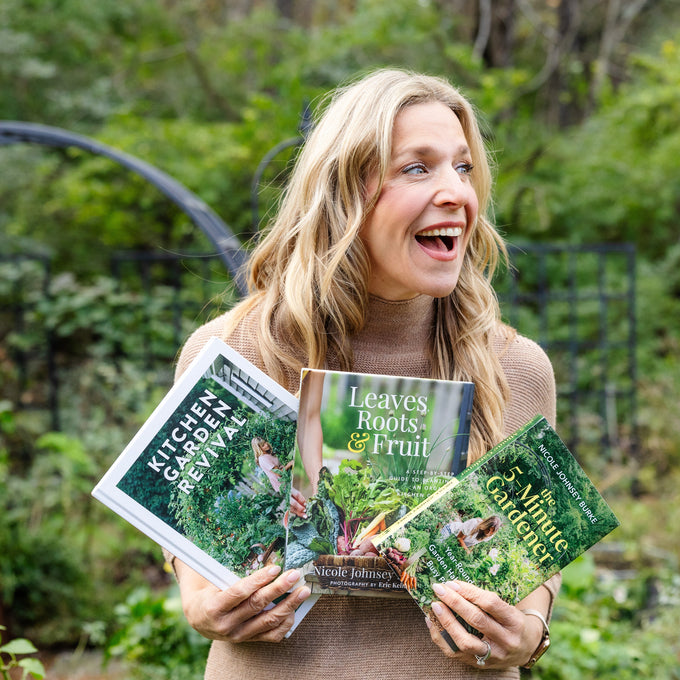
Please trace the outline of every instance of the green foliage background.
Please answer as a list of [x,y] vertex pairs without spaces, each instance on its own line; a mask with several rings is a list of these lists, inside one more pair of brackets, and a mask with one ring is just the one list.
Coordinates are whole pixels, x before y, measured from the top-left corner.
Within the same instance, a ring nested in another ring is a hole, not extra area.
[[[680,430],[676,406],[680,372],[680,246],[677,227],[680,190],[679,156],[680,6],[673,0],[623,5],[632,18],[608,52],[602,38],[613,3],[593,3],[583,12],[577,42],[554,62],[549,37],[559,29],[557,7],[586,9],[584,2],[522,3],[508,57],[491,57],[500,40],[477,50],[476,3],[396,0],[237,3],[152,0],[4,0],[0,5],[0,118],[38,122],[89,135],[160,167],[192,190],[221,215],[245,243],[252,235],[250,183],[260,160],[275,143],[296,136],[301,109],[339,83],[371,67],[392,64],[444,75],[461,86],[484,114],[488,143],[497,163],[496,222],[510,239],[578,244],[631,241],[637,249],[639,451],[634,459],[604,460],[594,443],[585,462],[623,521],[612,545],[585,567],[565,570],[565,588],[555,614],[553,649],[541,660],[540,677],[628,677],[679,678],[679,648],[672,617],[678,613],[678,541],[668,539],[679,522],[677,497]],[[138,586],[166,588],[170,578],[158,569],[158,549],[91,501],[88,492],[169,386],[178,338],[231,303],[228,278],[221,269],[191,270],[176,317],[162,311],[176,293],[168,276],[150,297],[109,274],[110,252],[123,248],[159,252],[209,251],[210,245],[185,216],[153,188],[108,161],[81,153],[19,145],[0,148],[0,251],[4,256],[29,252],[50,256],[53,275],[49,299],[32,264],[1,263],[0,391],[0,618],[12,635],[29,635],[42,646],[100,640],[93,630],[124,631],[128,645],[118,637],[114,653],[136,659],[139,672],[157,678],[171,651],[185,649],[190,664],[195,644],[162,645],[182,618],[171,606],[160,616],[155,594],[129,602],[120,618],[108,613]],[[27,394],[18,394],[17,352],[39,352],[47,332],[57,339],[62,405],[61,432],[53,433],[44,412],[24,408],[39,401],[46,374],[29,375]],[[272,208],[291,154],[281,154],[265,175],[260,214]],[[13,321],[13,294],[20,287],[29,301],[27,326]],[[148,344],[164,361],[144,364],[138,350]]]

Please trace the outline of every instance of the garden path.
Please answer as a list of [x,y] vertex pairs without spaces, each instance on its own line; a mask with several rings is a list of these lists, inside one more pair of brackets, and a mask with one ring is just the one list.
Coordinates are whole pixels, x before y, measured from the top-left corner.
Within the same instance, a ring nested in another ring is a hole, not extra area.
[[101,652],[95,651],[86,651],[77,655],[72,652],[64,652],[49,656],[45,656],[41,659],[46,669],[45,680],[129,680],[130,675],[122,663],[113,660],[105,666]]

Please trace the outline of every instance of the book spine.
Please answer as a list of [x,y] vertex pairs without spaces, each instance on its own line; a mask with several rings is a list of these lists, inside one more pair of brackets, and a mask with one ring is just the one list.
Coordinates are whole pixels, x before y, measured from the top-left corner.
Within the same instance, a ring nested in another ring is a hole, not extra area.
[[450,472],[454,473],[466,466],[466,462],[468,458],[468,448],[469,444],[472,415],[474,391],[474,386],[470,384],[465,386],[460,411],[461,416],[459,428],[460,433],[456,438],[454,453]]

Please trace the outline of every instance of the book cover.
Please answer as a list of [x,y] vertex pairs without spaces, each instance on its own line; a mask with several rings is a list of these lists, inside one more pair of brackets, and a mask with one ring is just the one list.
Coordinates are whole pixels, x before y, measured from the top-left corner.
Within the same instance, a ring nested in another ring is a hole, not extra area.
[[[578,463],[544,417],[538,416],[505,440],[376,537],[373,542],[428,617],[442,630],[432,610],[432,583],[463,580],[496,592],[508,603],[515,604],[618,526],[618,520]],[[445,634],[448,643],[455,649],[453,641]]]
[[[92,495],[223,590],[266,563],[284,564],[285,541],[283,520],[288,504],[298,405],[296,398],[218,338],[212,338],[173,386],[94,489]],[[300,608],[299,620],[313,603],[308,600]]]
[[473,383],[304,369],[301,376],[300,402],[286,551],[286,568],[301,568],[314,593],[407,596],[403,585],[374,548],[370,537],[425,498],[465,467],[474,387]]

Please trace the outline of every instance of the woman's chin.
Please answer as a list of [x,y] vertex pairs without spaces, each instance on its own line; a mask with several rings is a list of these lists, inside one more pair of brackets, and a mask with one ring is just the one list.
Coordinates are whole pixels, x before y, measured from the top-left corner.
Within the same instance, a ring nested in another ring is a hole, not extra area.
[[450,296],[456,287],[459,276],[459,272],[439,272],[434,275],[431,271],[424,274],[421,270],[417,275],[406,276],[399,280],[394,276],[385,279],[377,277],[370,281],[368,289],[371,294],[384,299],[394,301],[405,301],[423,295],[435,298],[444,298]]
[[456,288],[457,280],[457,276],[456,279],[451,281],[432,282],[422,288],[421,294],[427,295],[434,298],[445,298],[450,296]]

